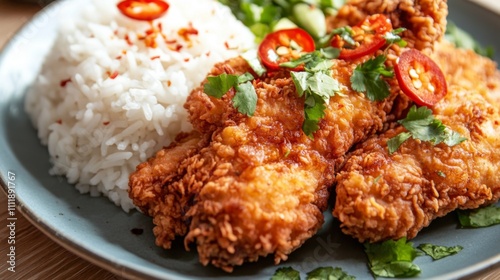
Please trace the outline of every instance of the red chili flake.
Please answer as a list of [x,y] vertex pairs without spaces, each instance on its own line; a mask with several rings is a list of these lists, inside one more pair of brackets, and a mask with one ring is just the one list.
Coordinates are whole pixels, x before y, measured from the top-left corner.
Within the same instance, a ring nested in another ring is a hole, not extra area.
[[109,125],[110,122],[108,121],[106,121],[102,123],[104,124],[102,125],[106,125],[104,126]]
[[60,86],[63,87],[64,87],[68,84],[67,83],[71,82],[71,81],[70,77],[69,79],[63,80],[60,82]]
[[193,27],[191,21],[188,26],[189,27],[179,29],[178,31],[178,35],[182,37],[185,41],[189,41],[189,35],[198,35],[198,30]]
[[174,40],[165,40],[165,43],[169,44],[173,44],[177,43],[177,40],[173,39]]
[[148,29],[148,31],[147,29],[145,33],[147,34],[145,35],[150,35],[156,33],[156,30],[152,29]]
[[118,30],[114,30],[113,34],[114,32],[114,35],[118,35]]
[[172,83],[169,79],[167,82],[167,86],[169,86],[170,87]]
[[226,48],[226,49],[230,49],[229,45],[227,41],[226,42],[225,40],[224,45]]
[[120,55],[119,55],[115,57],[118,61],[119,60],[123,57]]
[[153,56],[149,59],[153,60],[158,59],[161,57],[158,55],[157,56]]
[[185,62],[189,62],[190,58],[185,58],[184,60]]
[[107,72],[108,74],[110,79],[115,79],[118,75],[119,74],[118,71],[114,71],[113,73]]
[[210,56],[211,52],[209,50],[206,54],[207,57]]
[[175,46],[168,45],[169,49],[175,51],[179,51],[184,47],[180,44],[178,44]]
[[128,34],[126,34],[124,38],[126,40],[129,45],[133,45],[133,43],[132,43]]
[[158,28],[160,31],[161,33],[162,29],[162,24],[160,21],[157,26],[158,26]]
[[59,118],[56,122],[56,123],[61,124],[62,124],[62,120],[60,119]]

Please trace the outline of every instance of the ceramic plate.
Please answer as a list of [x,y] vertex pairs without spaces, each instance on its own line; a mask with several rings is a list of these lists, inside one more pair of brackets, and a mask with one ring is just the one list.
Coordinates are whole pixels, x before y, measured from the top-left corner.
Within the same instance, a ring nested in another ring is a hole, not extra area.
[[[33,224],[65,248],[88,260],[125,277],[181,279],[268,279],[276,270],[271,258],[265,258],[256,263],[250,263],[235,269],[234,273],[228,274],[212,267],[204,267],[199,263],[197,253],[184,251],[182,240],[178,240],[170,251],[155,247],[151,219],[135,211],[127,214],[104,198],[81,195],[62,178],[50,176],[48,172],[50,165],[47,149],[40,144],[36,133],[23,109],[23,96],[37,74],[55,38],[59,16],[74,13],[84,1],[64,1],[50,5],[36,16],[15,35],[0,55],[0,174],[4,191],[7,190],[8,177],[14,173],[18,208]],[[429,243],[452,246],[460,245],[465,248],[457,255],[433,262],[430,257],[418,257],[415,262],[423,270],[418,278],[455,278],[467,275],[500,262],[500,248],[499,244],[500,226],[477,229],[459,229],[456,218],[453,214],[444,218],[436,220],[413,240],[414,244]],[[362,246],[349,237],[341,234],[338,224],[329,217],[320,232],[292,254],[282,266],[292,266],[304,273],[320,266],[330,266],[339,267],[360,279],[371,278]],[[500,29],[500,17],[467,1],[450,1],[450,17],[456,24],[470,32],[481,42],[495,47],[500,52],[500,37],[491,35],[491,31]],[[142,234],[133,234],[137,229],[145,230]]]

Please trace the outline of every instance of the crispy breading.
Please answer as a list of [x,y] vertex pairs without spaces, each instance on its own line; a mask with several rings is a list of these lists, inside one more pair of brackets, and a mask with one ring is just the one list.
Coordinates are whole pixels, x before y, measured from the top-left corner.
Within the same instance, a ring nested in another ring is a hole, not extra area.
[[456,209],[476,208],[499,200],[500,196],[500,116],[498,104],[495,100],[500,88],[500,77],[495,63],[468,50],[457,50],[444,42],[436,50],[434,58],[444,71],[449,84],[448,95],[433,108],[433,114],[451,129],[466,137],[467,141],[455,146],[450,147],[443,143],[434,146],[428,142],[410,139],[403,143],[399,150],[390,155],[387,148],[387,141],[405,129],[399,126],[380,135],[373,137],[361,144],[351,155],[337,177],[336,202],[333,214],[340,220],[342,230],[362,242],[367,241],[373,242],[404,237],[413,238],[424,227],[428,226],[434,218],[440,217]]
[[[349,86],[354,67],[372,57],[366,56],[352,61],[333,60],[332,75],[342,86],[342,94],[331,97],[323,118],[313,138],[306,136],[301,129],[304,118],[304,99],[298,96],[289,72],[285,70],[270,72],[262,77],[257,77],[253,82],[258,98],[257,108],[253,116],[249,117],[238,112],[231,103],[235,93],[233,88],[219,100],[203,93],[203,84],[191,93],[185,105],[195,132],[191,135],[160,151],[149,161],[138,166],[137,171],[130,176],[130,197],[147,214],[154,217],[156,242],[160,247],[169,248],[175,236],[185,236],[186,249],[195,242],[202,263],[215,265],[229,271],[247,261],[255,261],[260,257],[274,255],[276,263],[287,259],[288,254],[299,247],[321,227],[336,169],[349,149],[369,136],[387,129],[386,124],[400,117],[412,102],[400,92],[396,79],[388,79],[391,94],[384,101],[372,102],[361,93],[355,92]],[[243,58],[235,58],[215,66],[208,76],[215,76],[224,73],[239,75],[252,70]],[[389,49],[387,65],[392,66],[402,50],[396,45]],[[428,14],[437,20],[446,13],[440,5],[437,10]],[[420,25],[411,31],[416,34],[436,27]],[[182,150],[188,151],[185,157],[180,154]],[[409,42],[420,38],[408,37]],[[437,39],[429,36],[426,40]]]
[[387,15],[395,29],[396,28],[403,27],[407,29],[404,35],[408,42],[408,47],[424,51],[426,54],[430,54],[434,47],[434,43],[440,41],[446,29],[448,11],[447,6],[447,1],[425,0],[373,0],[369,1],[363,0],[350,0],[339,10],[337,15],[328,19],[328,25],[329,29],[347,25],[353,26],[362,21],[367,15],[378,14],[378,13]]

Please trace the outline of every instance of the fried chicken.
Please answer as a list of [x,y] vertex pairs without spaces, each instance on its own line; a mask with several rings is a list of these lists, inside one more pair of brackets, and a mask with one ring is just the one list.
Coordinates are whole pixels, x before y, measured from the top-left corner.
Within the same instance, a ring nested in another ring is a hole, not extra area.
[[[350,78],[355,67],[371,57],[367,56],[353,61],[334,60],[332,75],[342,86],[342,94],[331,97],[317,131],[311,139],[302,132],[304,100],[298,96],[289,72],[285,70],[271,72],[252,81],[258,97],[256,112],[250,117],[239,113],[231,103],[235,93],[233,88],[220,99],[205,95],[202,85],[191,93],[185,105],[194,128],[193,133],[180,135],[175,142],[138,167],[130,177],[129,193],[135,204],[145,213],[153,217],[157,245],[169,249],[175,236],[185,236],[186,249],[194,242],[203,265],[211,264],[231,272],[233,267],[272,254],[276,263],[286,259],[289,254],[317,232],[322,225],[336,169],[349,149],[369,136],[386,129],[386,123],[397,119],[411,103],[400,91],[396,79],[389,79],[391,95],[382,101],[374,102],[350,88]],[[215,66],[209,75],[254,73],[243,58],[235,58]],[[419,34],[429,29],[443,36],[442,28],[431,25],[408,25],[408,34]],[[433,17],[432,22],[441,22],[447,11],[441,5],[425,11],[426,17]],[[401,50],[396,44],[388,52],[388,65],[393,65]],[[419,37],[404,38],[416,47]],[[365,6],[365,14],[375,13]],[[415,15],[421,17],[423,12],[417,10]],[[409,21],[413,17],[409,12],[406,16]]]
[[407,30],[404,35],[408,42],[408,47],[420,50],[427,54],[431,53],[434,47],[434,43],[440,41],[446,29],[448,11],[447,6],[447,1],[425,0],[374,0],[370,1],[362,0],[350,0],[339,10],[337,15],[326,20],[330,28],[340,27],[347,25],[352,26],[362,21],[367,15],[376,14],[385,14],[391,21],[394,27],[405,27]]
[[348,159],[336,179],[336,202],[333,214],[340,220],[343,232],[353,236],[361,242],[368,241],[373,242],[404,237],[413,238],[423,228],[429,225],[435,218],[443,216],[456,209],[465,209],[474,208],[493,203],[500,199],[500,119],[498,103],[500,76],[495,63],[468,50],[458,50],[446,43],[441,43],[432,58],[441,66],[449,84],[448,95],[433,108],[433,114],[447,126],[468,139],[463,143],[450,147],[443,143],[436,145],[409,138],[393,155],[388,154],[387,141],[406,129],[399,126],[360,144]]

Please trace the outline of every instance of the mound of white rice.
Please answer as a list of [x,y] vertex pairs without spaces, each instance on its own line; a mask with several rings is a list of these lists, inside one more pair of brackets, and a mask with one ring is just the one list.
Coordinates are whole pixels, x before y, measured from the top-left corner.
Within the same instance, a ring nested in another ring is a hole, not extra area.
[[137,165],[171,142],[180,131],[191,130],[183,104],[190,91],[200,83],[214,64],[232,57],[253,46],[254,38],[248,29],[235,19],[228,8],[213,0],[166,0],[171,5],[165,16],[151,23],[128,19],[117,10],[116,1],[96,1],[83,2],[81,15],[62,25],[56,42],[43,67],[39,77],[27,94],[25,107],[35,126],[42,143],[47,145],[53,165],[50,174],[63,175],[81,192],[96,196],[103,194],[126,211],[134,207],[127,193],[129,175]]

